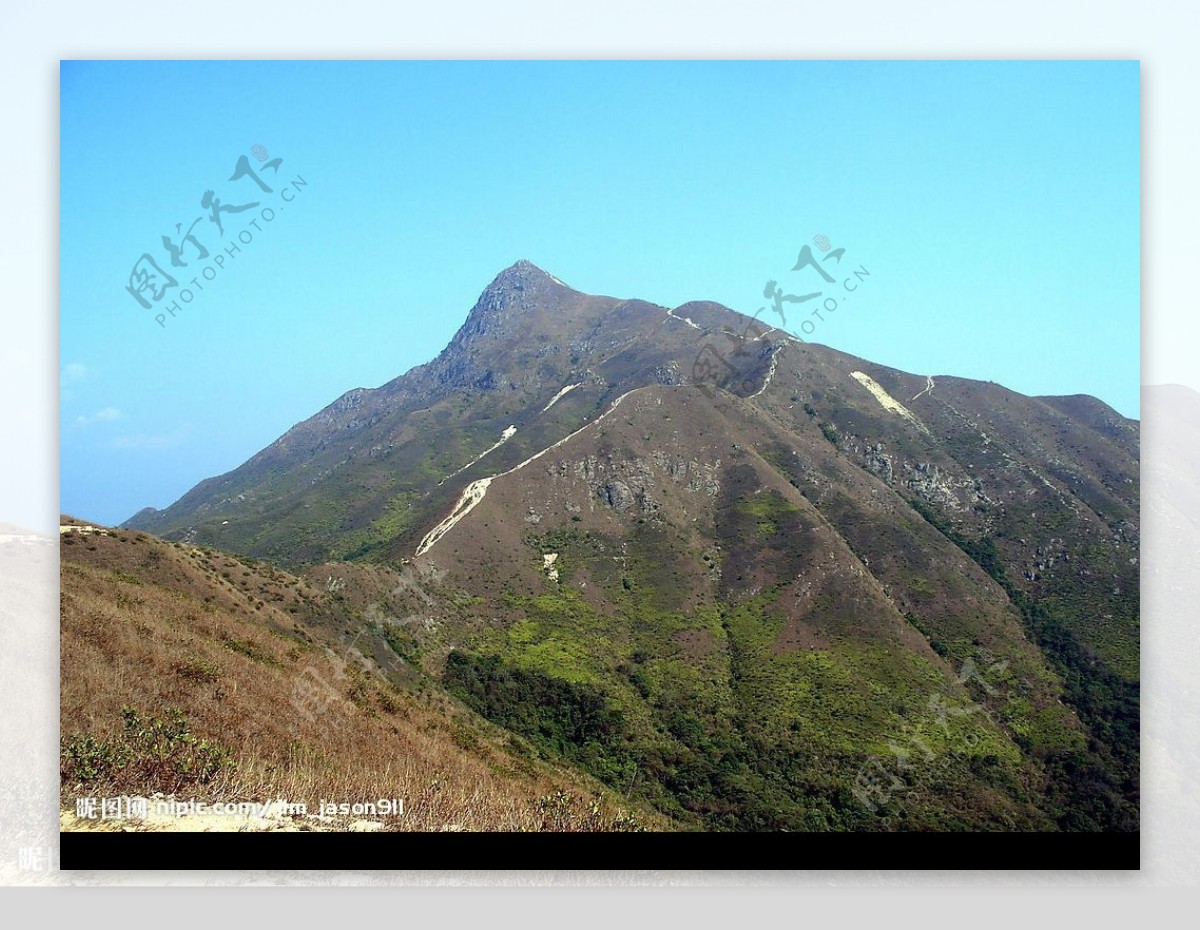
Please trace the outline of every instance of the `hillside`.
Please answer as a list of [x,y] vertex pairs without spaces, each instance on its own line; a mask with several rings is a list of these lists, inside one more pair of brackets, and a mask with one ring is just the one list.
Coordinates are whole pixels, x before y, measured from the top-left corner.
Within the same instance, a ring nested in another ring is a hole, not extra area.
[[[157,796],[225,802],[285,800],[306,805],[310,817],[277,817],[259,829],[516,830],[665,828],[666,822],[625,806],[591,780],[544,761],[534,747],[481,720],[394,654],[376,659],[359,649],[347,628],[351,617],[334,585],[316,585],[261,563],[160,540],[137,532],[94,528],[92,532],[67,531],[62,536],[61,714],[64,827],[71,829],[117,828],[124,824],[75,818],[76,797]],[[355,803],[403,798],[403,814],[318,817],[320,802]],[[226,819],[147,817],[145,829],[231,829]]]
[[377,389],[351,391],[228,474],[206,480],[164,511],[143,510],[126,524],[184,544],[208,546],[265,560],[336,588],[347,609],[343,631],[374,657],[396,651],[480,714],[533,742],[542,751],[693,828],[786,830],[989,829],[1136,830],[1139,766],[1139,426],[1090,396],[1026,397],[993,383],[905,373],[793,338],[716,304],[698,301],[676,308],[580,293],[525,261],[499,274],[438,358]]

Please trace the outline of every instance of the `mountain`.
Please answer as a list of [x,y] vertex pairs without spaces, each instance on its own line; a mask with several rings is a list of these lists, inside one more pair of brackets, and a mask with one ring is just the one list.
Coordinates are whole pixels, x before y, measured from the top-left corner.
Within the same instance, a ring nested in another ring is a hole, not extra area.
[[524,260],[497,275],[440,356],[379,388],[352,390],[226,475],[204,481],[165,511],[143,510],[125,525],[184,544],[214,547],[338,582],[354,625],[372,642],[390,643],[473,710],[686,826],[714,829],[1137,829],[1139,768],[1139,426],[1090,396],[1026,397],[989,382],[908,374],[800,340],[711,302],[667,309],[644,301],[582,294]]

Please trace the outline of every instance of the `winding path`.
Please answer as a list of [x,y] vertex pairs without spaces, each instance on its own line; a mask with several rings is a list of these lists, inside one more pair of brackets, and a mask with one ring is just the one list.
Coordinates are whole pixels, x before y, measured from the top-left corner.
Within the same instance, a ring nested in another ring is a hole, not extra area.
[[595,419],[554,443],[531,456],[512,468],[500,473],[474,481],[465,488],[450,515],[440,522],[423,538],[416,551],[414,557],[419,557],[427,552],[483,500],[491,483],[495,480],[518,471],[544,455],[600,422],[617,408],[623,400],[633,392],[643,388],[636,388],[621,395],[614,400],[607,410]]

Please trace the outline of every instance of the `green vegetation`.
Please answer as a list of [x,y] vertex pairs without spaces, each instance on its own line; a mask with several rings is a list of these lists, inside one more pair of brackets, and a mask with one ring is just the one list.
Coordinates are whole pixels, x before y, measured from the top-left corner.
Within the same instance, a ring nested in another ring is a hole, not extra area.
[[413,505],[421,496],[415,492],[407,491],[390,498],[385,505],[381,514],[367,528],[346,533],[330,551],[331,558],[350,561],[371,556],[415,525],[418,514]]
[[[1034,829],[1048,824],[1033,807],[1026,761],[1003,729],[942,671],[914,654],[902,655],[842,638],[821,649],[778,649],[785,623],[774,614],[774,590],[736,603],[723,600],[698,609],[680,610],[688,589],[675,582],[680,552],[662,529],[642,525],[621,545],[600,534],[568,530],[528,538],[531,549],[558,552],[562,576],[600,586],[619,611],[611,617],[595,609],[568,583],[553,594],[505,597],[501,606],[517,616],[505,629],[483,629],[470,647],[451,651],[445,667],[445,685],[476,712],[529,739],[542,753],[579,766],[635,800],[645,800],[692,828],[727,830],[879,830],[883,813],[893,813],[892,826],[905,829],[961,829],[986,824]],[[732,497],[728,514],[737,527],[772,525],[751,535],[761,540],[796,531],[799,509],[773,491]],[[914,756],[888,810],[872,811],[856,794],[856,779],[864,767],[902,752]]]
[[400,658],[414,666],[419,666],[419,643],[414,636],[393,623],[385,623],[382,628],[382,635],[389,648]]
[[234,767],[231,754],[227,749],[193,735],[181,710],[172,709],[166,718],[145,718],[133,707],[125,707],[122,712],[123,729],[111,739],[101,740],[89,734],[78,734],[63,740],[60,755],[61,777],[65,783],[88,787],[120,788],[127,787],[138,792],[145,792],[148,786],[166,793],[209,783]]
[[498,656],[474,656],[452,650],[447,659],[445,681],[449,690],[482,715],[613,782],[633,763],[625,755],[622,746],[624,731],[622,714],[607,705],[602,693],[590,686],[578,684],[538,672],[508,666]]
[[[955,530],[931,508],[915,499],[911,505],[932,525],[967,554],[1004,589],[1020,613],[1031,640],[1040,647],[1064,682],[1066,699],[1091,733],[1086,749],[1064,749],[1046,753],[1045,764],[1049,777],[1048,808],[1056,823],[1064,830],[1134,830],[1138,829],[1137,790],[1140,771],[1140,684],[1099,659],[1096,649],[1085,646],[1077,634],[1079,611],[1090,605],[1114,610],[1112,599],[1096,606],[1094,592],[1076,581],[1078,573],[1065,574],[1068,594],[1034,600],[1009,579],[992,537],[969,539]],[[1027,749],[1035,746],[1028,733],[1017,733],[1018,744]],[[1117,661],[1116,666],[1125,672],[1128,662]]]
[[780,522],[777,518],[783,515],[797,513],[799,508],[787,501],[777,491],[770,491],[748,498],[743,498],[736,506],[741,514],[753,518],[755,522],[754,526],[756,535],[761,538],[771,538],[780,532]]

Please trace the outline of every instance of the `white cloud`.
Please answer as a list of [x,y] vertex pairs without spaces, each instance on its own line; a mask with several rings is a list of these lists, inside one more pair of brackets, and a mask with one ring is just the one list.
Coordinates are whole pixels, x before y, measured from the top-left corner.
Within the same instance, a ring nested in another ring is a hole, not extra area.
[[86,426],[98,422],[111,422],[121,419],[123,415],[120,410],[114,407],[109,406],[101,409],[90,415],[81,415],[76,418],[75,423],[79,426]]

